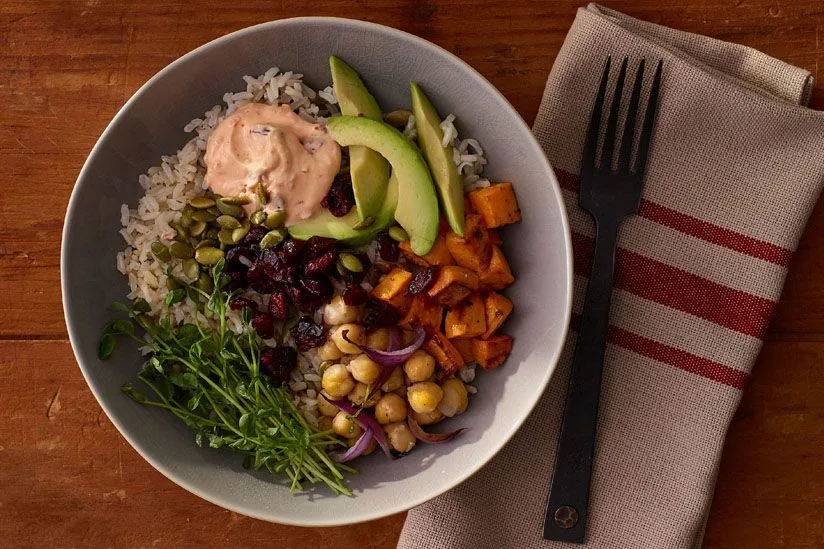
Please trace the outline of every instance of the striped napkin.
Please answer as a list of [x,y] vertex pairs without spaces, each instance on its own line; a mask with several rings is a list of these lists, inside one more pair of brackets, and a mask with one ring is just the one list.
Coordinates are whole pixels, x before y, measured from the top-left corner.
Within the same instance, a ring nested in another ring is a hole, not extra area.
[[[558,175],[570,216],[575,256],[575,312],[580,314],[594,242],[593,221],[577,206],[578,172],[587,125],[605,58],[629,56],[631,68],[642,58],[664,61],[661,102],[640,214],[627,221],[621,228],[601,402],[586,548],[688,548],[700,544],[724,439],[781,292],[789,262],[824,180],[824,114],[804,108],[812,87],[811,74],[745,47],[649,24],[596,5],[581,8],[551,71],[534,129]],[[496,458],[467,483],[410,512],[398,547],[405,549],[581,547],[542,540],[541,530],[575,335],[575,322],[562,360],[547,392],[522,429]]]

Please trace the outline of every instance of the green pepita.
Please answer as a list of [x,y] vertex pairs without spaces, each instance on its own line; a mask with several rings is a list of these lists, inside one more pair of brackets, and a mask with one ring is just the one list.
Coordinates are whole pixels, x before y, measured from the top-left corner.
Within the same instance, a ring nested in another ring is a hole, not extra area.
[[269,201],[269,194],[265,187],[259,182],[256,186],[256,194],[260,202],[261,206],[265,206]]
[[201,235],[205,231],[207,224],[202,221],[193,221],[189,229],[189,234],[193,237],[197,237]]
[[256,224],[254,225],[259,225],[263,224],[266,220],[267,216],[266,212],[262,210],[257,210],[259,211],[254,212],[250,218],[251,223]]
[[273,229],[278,228],[283,226],[286,220],[287,216],[287,212],[283,210],[274,211],[269,213],[264,223],[265,227],[269,229]]
[[409,240],[408,234],[402,227],[398,226],[393,226],[388,229],[388,233],[390,237],[394,240],[398,242],[404,242]]
[[349,273],[345,267],[342,264],[339,259],[336,263],[336,269],[339,275],[343,277],[347,276]]
[[180,259],[188,259],[193,257],[194,251],[192,247],[189,244],[181,242],[175,242],[170,245],[169,250],[170,254],[174,257]]
[[213,221],[218,217],[207,210],[198,210],[193,212],[191,216],[193,220],[204,222],[204,223]]
[[171,255],[168,248],[164,244],[159,241],[156,241],[151,244],[151,249],[153,253],[158,260],[163,262],[167,262],[171,260]]
[[283,241],[286,235],[284,231],[280,229],[274,229],[264,235],[259,244],[260,248],[264,249],[273,247],[277,245]]
[[171,291],[175,290],[180,288],[180,284],[173,278],[169,277],[166,281],[166,288]]
[[353,254],[347,253],[341,253],[339,256],[339,260],[343,267],[347,270],[355,273],[359,273],[363,271],[363,265],[359,258]]
[[210,246],[215,247],[219,246],[219,242],[215,237],[214,239],[210,238],[206,238],[197,243],[197,244],[194,249],[198,249],[206,246]]
[[359,230],[364,229],[372,225],[375,221],[375,217],[371,216],[367,216],[365,219],[353,225],[353,229]]
[[386,123],[397,128],[404,128],[407,124],[412,113],[409,110],[399,109],[386,114],[385,119]]
[[224,198],[217,201],[216,205],[221,214],[228,215],[234,217],[241,217],[244,212],[243,208],[237,205],[226,203]]
[[232,230],[232,240],[236,243],[241,241],[245,237],[249,230],[249,227],[245,226],[240,227]]
[[214,265],[224,256],[224,252],[218,248],[210,247],[203,247],[195,251],[195,260],[202,265]]
[[236,244],[232,237],[233,229],[224,229],[219,231],[218,235],[218,239],[221,244],[225,245],[229,245]]
[[221,215],[216,220],[222,229],[235,229],[240,227],[241,223],[234,217],[227,215]]
[[199,276],[200,272],[200,267],[197,261],[193,259],[185,259],[182,264],[183,271],[186,277],[191,280],[197,280]]
[[213,199],[206,196],[199,196],[192,198],[189,202],[190,206],[196,209],[206,209],[211,207],[215,205],[215,201]]
[[192,214],[195,210],[188,205],[186,205],[182,211],[181,216],[179,220],[179,224],[183,227],[188,229],[191,225],[193,221]]
[[196,283],[197,288],[205,292],[210,293],[213,288],[213,283],[212,279],[206,272],[201,273]]
[[204,239],[206,239],[217,240],[218,238],[219,229],[214,227],[210,227],[204,234]]
[[251,200],[247,197],[241,196],[234,196],[230,197],[223,197],[218,201],[229,205],[238,205],[240,206],[248,204]]
[[208,207],[207,211],[216,217],[220,215],[221,215],[221,213],[217,206],[213,206],[209,208]]

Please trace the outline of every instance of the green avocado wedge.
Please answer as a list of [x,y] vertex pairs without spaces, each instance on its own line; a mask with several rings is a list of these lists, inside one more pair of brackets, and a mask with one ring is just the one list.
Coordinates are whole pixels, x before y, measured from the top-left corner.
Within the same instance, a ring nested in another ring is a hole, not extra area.
[[327,119],[327,126],[333,138],[342,146],[358,145],[367,147],[380,153],[391,164],[393,176],[398,179],[398,202],[394,217],[409,235],[411,249],[419,256],[426,255],[431,249],[438,235],[439,223],[438,202],[429,169],[419,150],[396,129],[385,123],[367,118],[343,115]]
[[354,208],[347,214],[341,217],[335,217],[328,210],[324,209],[318,214],[303,222],[291,225],[287,229],[292,237],[299,240],[306,240],[313,236],[319,236],[333,238],[351,246],[358,246],[370,243],[379,233],[393,223],[398,200],[398,181],[394,174],[389,179],[383,201],[375,215],[375,221],[364,229],[355,229],[359,222],[358,216]]
[[414,82],[410,84],[412,107],[419,144],[430,169],[438,191],[443,211],[452,230],[460,236],[464,236],[464,202],[463,181],[453,160],[453,149],[452,145],[442,146],[443,132],[440,126],[441,119],[436,109],[420,87]]
[[[355,200],[355,206],[360,222],[375,215],[383,203],[390,172],[389,164],[382,156],[373,150],[362,146],[349,146],[350,172]],[[367,89],[355,70],[338,57],[330,56],[329,63],[334,88],[342,114],[354,116],[362,116],[378,121],[382,120],[382,112],[376,100]]]

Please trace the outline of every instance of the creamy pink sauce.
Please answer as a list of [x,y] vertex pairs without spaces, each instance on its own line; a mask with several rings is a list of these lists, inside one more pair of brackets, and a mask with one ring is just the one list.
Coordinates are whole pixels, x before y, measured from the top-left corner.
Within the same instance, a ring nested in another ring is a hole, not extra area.
[[[246,196],[251,202],[244,207],[249,215],[263,207],[267,212],[286,209],[288,225],[308,219],[320,209],[320,203],[327,193],[335,176],[340,169],[341,155],[340,147],[333,139],[324,125],[305,121],[285,105],[276,106],[252,103],[242,107],[224,119],[214,130],[208,140],[205,161],[207,167],[206,182],[213,192],[225,196]],[[270,198],[267,204],[261,205],[256,192],[258,182],[266,188]]]

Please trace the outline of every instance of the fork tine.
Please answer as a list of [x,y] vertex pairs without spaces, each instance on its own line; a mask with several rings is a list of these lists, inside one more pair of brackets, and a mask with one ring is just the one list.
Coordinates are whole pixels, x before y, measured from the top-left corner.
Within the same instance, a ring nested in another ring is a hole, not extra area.
[[650,92],[645,116],[641,132],[635,167],[635,172],[642,178],[645,170],[653,126],[657,110],[658,100],[660,91],[662,68],[663,60],[659,60]]
[[608,56],[605,65],[589,124],[583,153],[581,169],[581,174],[594,171],[601,117],[611,64],[611,56]]
[[645,60],[642,58],[637,69],[628,109],[618,160],[618,173],[625,173],[629,171],[630,164],[632,153],[632,148],[635,136],[636,121],[645,67]]
[[608,171],[611,171],[615,145],[617,129],[617,124],[627,67],[628,61],[627,57],[624,57],[613,94],[611,107],[608,119],[601,156],[600,169]]

